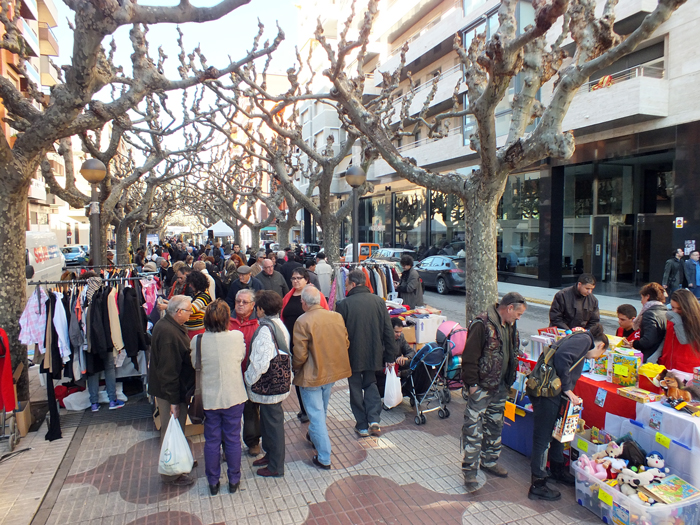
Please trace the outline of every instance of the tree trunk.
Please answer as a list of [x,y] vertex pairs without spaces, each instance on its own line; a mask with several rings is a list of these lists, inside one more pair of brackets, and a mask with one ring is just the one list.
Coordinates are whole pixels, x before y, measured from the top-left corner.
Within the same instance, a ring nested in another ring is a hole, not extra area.
[[466,232],[465,239],[466,264],[465,271],[466,303],[466,318],[468,322],[498,300],[497,276],[497,211],[498,199],[492,200],[485,200],[477,194],[464,200]]
[[259,226],[257,227],[250,227],[251,233],[251,247],[255,253],[257,252],[260,246],[260,237],[261,227]]
[[[127,232],[131,225],[130,221],[122,220],[119,224],[116,235],[117,265],[124,265],[129,264],[129,254],[128,250],[129,238]],[[136,252],[135,247],[133,252]]]
[[323,225],[323,246],[326,257],[326,261],[331,265],[340,261],[339,249],[340,243],[340,228],[341,222],[332,214],[328,217],[323,217],[322,221]]
[[144,249],[147,249],[147,244],[148,246],[147,239],[147,230],[146,228],[142,228],[140,234],[139,245],[144,247]]
[[284,221],[280,221],[277,225],[277,241],[281,249],[283,249],[290,244],[289,238],[291,231],[291,224],[289,220]]
[[[6,331],[9,340],[12,368],[13,372],[20,362],[24,364],[24,368],[17,384],[18,399],[23,401],[29,399],[27,347],[19,343],[19,321],[26,302],[25,262],[27,218],[27,198],[29,177],[27,182],[12,192],[8,181],[0,185],[0,251],[0,306],[0,327]],[[6,168],[0,171],[0,178],[5,181],[18,177],[16,173],[7,174]]]
[[131,244],[135,253],[141,247],[140,240],[140,229],[137,224],[133,224],[130,230]]
[[240,223],[239,224],[237,220],[236,223],[237,224],[236,228],[233,228],[234,236],[234,244],[238,244],[240,247],[242,242],[241,238]]

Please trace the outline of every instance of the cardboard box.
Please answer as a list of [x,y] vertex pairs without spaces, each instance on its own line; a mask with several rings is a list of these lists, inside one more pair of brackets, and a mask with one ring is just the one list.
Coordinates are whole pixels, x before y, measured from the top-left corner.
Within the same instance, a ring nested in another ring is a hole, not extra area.
[[563,398],[560,407],[552,437],[563,443],[571,442],[576,435],[580,414],[582,410],[582,404],[575,405],[567,398]]
[[416,335],[416,343],[423,343],[434,342],[436,338],[437,329],[442,322],[446,321],[446,317],[441,315],[435,315],[431,314],[428,318],[416,319],[415,331]]
[[591,360],[591,366],[590,373],[605,376],[607,375],[608,360],[609,352],[607,352],[597,360]]
[[409,327],[404,327],[402,331],[405,339],[407,343],[411,344],[415,344],[416,342],[416,333],[415,326],[407,326]]
[[31,411],[31,406],[30,401],[25,401],[20,403],[20,410],[15,413],[17,428],[21,437],[25,437],[34,421]]
[[[193,424],[188,415],[187,417],[186,424],[184,431],[186,437],[203,434],[204,429],[203,424]],[[157,430],[161,430],[161,424],[160,415],[156,407],[153,416],[154,424]]]
[[620,396],[631,399],[639,403],[643,403],[654,402],[658,400],[664,396],[636,387],[622,387],[624,388],[619,388],[617,392]]

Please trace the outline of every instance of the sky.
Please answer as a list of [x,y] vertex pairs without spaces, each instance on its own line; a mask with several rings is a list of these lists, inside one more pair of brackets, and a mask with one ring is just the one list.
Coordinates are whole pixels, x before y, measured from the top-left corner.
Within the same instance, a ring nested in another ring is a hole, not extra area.
[[[294,63],[294,47],[297,43],[296,24],[298,8],[295,6],[296,0],[251,0],[249,4],[239,8],[219,20],[200,24],[191,23],[180,26],[183,32],[186,51],[190,52],[199,44],[209,66],[224,67],[229,64],[229,56],[234,60],[240,59],[252,45],[253,39],[258,30],[258,17],[265,26],[265,35],[260,43],[268,39],[272,41],[277,34],[276,21],[285,32],[285,39],[272,63],[271,72],[283,72]],[[150,27],[147,36],[151,50],[151,57],[158,59],[158,46],[162,46],[169,58],[165,65],[169,78],[177,79],[178,53],[176,24],[157,24]],[[67,17],[72,21],[76,15],[60,0],[55,0],[58,13],[58,26],[53,30],[59,43],[60,54],[54,61],[61,65],[70,63],[73,46],[73,34],[68,26]],[[130,56],[132,51],[128,35],[130,27],[121,27],[114,35],[117,46],[115,63],[125,66],[125,71],[130,71]],[[146,0],[139,3],[149,5],[178,5],[178,0]],[[193,0],[192,4],[198,7],[217,4],[216,0]],[[111,38],[107,37],[103,42],[104,49],[109,49]]]

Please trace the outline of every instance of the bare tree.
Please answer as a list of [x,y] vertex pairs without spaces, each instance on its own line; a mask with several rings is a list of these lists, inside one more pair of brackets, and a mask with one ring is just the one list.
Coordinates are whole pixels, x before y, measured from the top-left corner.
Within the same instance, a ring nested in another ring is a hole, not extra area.
[[[393,73],[384,73],[380,95],[368,102],[363,102],[364,66],[369,35],[377,12],[378,0],[369,0],[357,40],[346,39],[351,20],[347,22],[336,49],[329,45],[320,22],[314,35],[328,56],[329,66],[323,73],[333,85],[331,96],[342,106],[345,116],[372,144],[399,175],[429,189],[459,196],[464,203],[466,226],[466,315],[469,320],[497,299],[497,208],[509,174],[548,157],[566,159],[573,154],[575,146],[573,132],[562,129],[562,122],[577,90],[594,74],[634,50],[658,28],[686,0],[659,0],[658,5],[631,34],[622,37],[613,31],[615,0],[607,0],[601,17],[595,16],[595,3],[590,0],[552,0],[533,3],[536,7],[535,24],[518,30],[515,13],[517,0],[502,0],[498,13],[499,28],[489,40],[482,33],[473,39],[468,49],[463,49],[456,38],[454,47],[463,63],[468,102],[460,109],[457,84],[451,110],[428,119],[428,109],[439,79],[435,79],[425,102],[416,114],[409,111],[414,92],[397,104],[397,90],[408,47],[403,47],[400,67]],[[426,126],[430,137],[444,137],[446,119],[468,114],[476,120],[478,131],[471,136],[471,147],[480,157],[480,167],[470,175],[454,173],[434,173],[401,154],[392,140],[407,134],[417,125]],[[522,88],[513,99],[511,124],[505,145],[497,147],[494,109],[504,98],[512,79],[518,74],[522,74]],[[553,94],[546,107],[537,100],[537,92],[551,79],[555,80]],[[560,46],[569,35],[577,45],[573,57],[567,59]],[[562,23],[561,35],[548,47],[548,32],[558,20]],[[352,72],[347,68],[352,53],[356,53],[357,70]],[[398,105],[400,124],[393,126]],[[527,133],[525,128],[534,123],[534,129]]]
[[[61,82],[52,88],[51,96],[46,98],[30,80],[26,98],[8,78],[0,77],[0,96],[7,112],[7,122],[18,133],[12,147],[4,134],[0,134],[0,243],[4,247],[0,254],[0,300],[4,307],[0,313],[0,325],[6,328],[10,339],[13,367],[21,361],[26,363],[26,348],[18,344],[18,322],[25,300],[24,271],[25,238],[17,233],[25,230],[28,187],[46,153],[61,139],[99,129],[107,122],[120,119],[152,92],[163,98],[168,92],[186,89],[229,74],[255,59],[266,56],[276,49],[283,36],[280,32],[273,42],[260,45],[261,33],[246,56],[219,69],[208,65],[200,51],[189,55],[183,51],[180,56],[179,79],[168,79],[164,71],[165,54],[160,49],[157,60],[150,57],[146,37],[146,26],[158,23],[201,23],[220,18],[245,4],[249,0],[223,0],[210,7],[195,7],[185,0],[174,6],[141,5],[131,1],[106,0],[101,2],[66,0],[68,7],[76,13],[73,29],[74,35],[72,62],[60,70]],[[130,26],[130,38],[133,52],[131,56],[133,76],[129,77],[113,61],[115,43],[108,52],[102,45],[104,39],[126,24]],[[3,2],[1,18],[5,31],[0,47],[19,56],[19,69],[26,67],[26,52],[9,2]],[[26,371],[17,386],[20,400],[29,397]],[[106,102],[95,96],[104,88],[108,91],[113,88],[113,100]]]

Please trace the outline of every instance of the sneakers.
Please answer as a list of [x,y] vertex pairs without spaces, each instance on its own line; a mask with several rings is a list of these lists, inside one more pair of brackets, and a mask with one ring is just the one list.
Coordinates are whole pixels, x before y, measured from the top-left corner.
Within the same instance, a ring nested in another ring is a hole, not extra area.
[[97,412],[100,410],[100,406],[99,403],[92,403],[91,406],[91,411],[93,412]]
[[355,428],[355,433],[356,433],[361,437],[369,437],[370,435],[370,433],[368,429],[361,429]]
[[557,501],[561,499],[561,493],[555,489],[548,487],[546,483],[547,478],[537,478],[533,476],[532,479],[532,484],[529,490],[528,497],[529,499],[534,500]]
[[109,410],[113,410],[122,408],[126,404],[122,401],[117,399],[118,400],[110,401],[109,406]]
[[381,436],[381,429],[379,423],[374,422],[376,423],[370,423],[369,428],[369,433],[374,436],[378,436],[377,437]]
[[329,470],[331,469],[331,465],[329,464],[327,465],[320,462],[318,458],[318,455],[314,455],[312,459],[313,464],[318,467],[325,470]]
[[496,476],[504,478],[508,477],[508,470],[503,467],[497,464],[490,467],[485,466],[481,463],[481,469],[490,473]]

